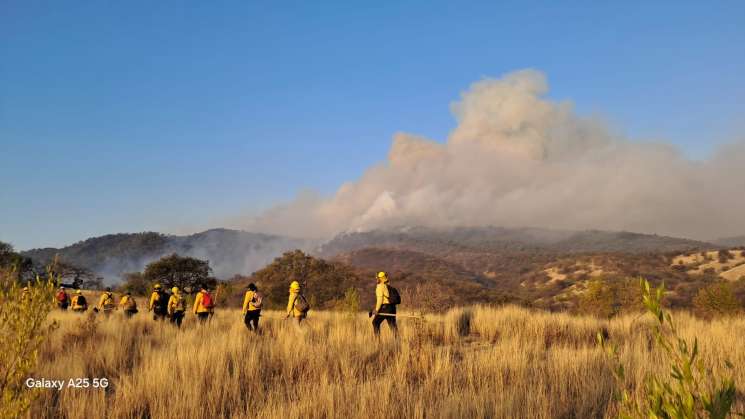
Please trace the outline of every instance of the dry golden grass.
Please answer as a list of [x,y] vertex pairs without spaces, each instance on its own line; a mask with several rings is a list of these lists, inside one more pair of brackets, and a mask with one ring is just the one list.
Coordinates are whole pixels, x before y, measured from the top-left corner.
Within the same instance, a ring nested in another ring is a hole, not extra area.
[[[471,418],[585,418],[614,416],[616,405],[611,394],[615,385],[604,354],[595,344],[595,334],[604,328],[619,347],[621,360],[627,367],[627,380],[640,385],[646,372],[667,373],[662,356],[654,347],[645,319],[625,317],[609,321],[532,311],[514,307],[495,308],[471,307],[427,317],[426,321],[400,319],[400,340],[393,340],[384,324],[382,340],[375,342],[367,316],[313,311],[302,334],[281,319],[282,313],[266,313],[262,319],[263,334],[255,335],[246,331],[238,311],[221,310],[209,325],[201,327],[189,315],[180,331],[168,324],[155,323],[146,313],[127,321],[118,313],[106,321],[101,317],[92,322],[71,313],[53,313],[62,324],[43,349],[36,378],[65,379],[78,377],[107,378],[112,382],[107,390],[87,389],[46,390],[33,406],[30,418],[209,418],[224,417],[247,418],[382,418],[395,417],[418,418],[462,417]],[[745,319],[734,319],[706,322],[678,312],[676,316],[684,337],[699,336],[703,358],[709,365],[722,365],[725,358],[733,362],[736,381],[745,385]],[[737,411],[743,411],[743,400],[738,400]]]

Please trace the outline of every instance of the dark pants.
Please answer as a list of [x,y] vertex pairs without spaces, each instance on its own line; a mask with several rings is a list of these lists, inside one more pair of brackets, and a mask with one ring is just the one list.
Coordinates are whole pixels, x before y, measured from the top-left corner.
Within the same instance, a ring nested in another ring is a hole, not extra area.
[[258,310],[251,310],[247,311],[244,317],[244,322],[246,326],[249,330],[256,331],[258,330],[261,309]]
[[68,307],[68,303],[58,303],[58,308],[63,311],[66,311]]
[[126,310],[125,309],[124,314],[126,318],[131,318],[135,313],[136,315],[137,311],[130,311]]
[[196,313],[198,319],[200,323],[205,323],[208,319],[211,313],[207,312]]
[[162,313],[154,312],[153,319],[156,321],[160,320],[164,320],[167,318],[167,314],[166,313]]
[[[380,331],[380,327],[383,321],[387,322],[389,327],[395,336],[397,334],[397,327],[395,313],[396,315],[396,309],[395,305],[383,304],[378,311],[378,314],[375,315],[372,321],[374,334],[379,337]],[[379,315],[381,314],[389,314],[387,315]]]
[[170,322],[176,325],[180,328],[181,325],[184,317],[184,312],[182,311],[177,311],[172,314],[170,318]]

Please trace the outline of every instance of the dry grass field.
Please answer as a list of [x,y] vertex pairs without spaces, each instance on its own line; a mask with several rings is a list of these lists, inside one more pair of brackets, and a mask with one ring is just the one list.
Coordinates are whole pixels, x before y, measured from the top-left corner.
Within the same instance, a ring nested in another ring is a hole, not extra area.
[[[42,349],[36,376],[53,379],[108,378],[109,388],[47,390],[33,403],[30,418],[101,418],[391,418],[594,418],[613,417],[619,407],[613,398],[614,381],[605,353],[595,345],[596,332],[606,329],[611,341],[619,345],[620,357],[627,369],[626,379],[640,391],[646,372],[668,373],[661,354],[653,345],[647,317],[623,317],[608,321],[508,307],[501,308],[471,307],[426,317],[426,321],[400,319],[400,339],[394,340],[384,324],[381,341],[374,341],[367,316],[330,312],[312,312],[303,331],[299,332],[277,312],[264,313],[260,336],[247,332],[238,311],[219,309],[210,325],[201,326],[189,315],[180,330],[154,321],[144,312],[127,321],[119,312],[107,319],[56,312],[50,315],[61,324]],[[708,365],[719,366],[727,359],[733,363],[736,382],[745,386],[745,318],[706,322],[682,313],[675,314],[684,337],[699,337],[702,357]],[[745,410],[741,394],[735,411]]]

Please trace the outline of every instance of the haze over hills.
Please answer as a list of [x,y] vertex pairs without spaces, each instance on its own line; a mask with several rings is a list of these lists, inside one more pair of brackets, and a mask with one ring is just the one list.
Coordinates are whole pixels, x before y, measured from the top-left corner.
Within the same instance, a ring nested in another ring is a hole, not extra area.
[[741,236],[736,236],[721,238],[711,241],[719,246],[728,247],[734,247],[745,246],[745,235],[739,235]]
[[209,260],[215,276],[226,279],[238,273],[249,273],[261,268],[282,252],[289,249],[310,249],[314,243],[308,240],[298,239],[226,229],[213,229],[186,236],[168,235],[152,232],[113,234],[87,239],[66,247],[57,248],[32,249],[21,253],[39,263],[49,263],[57,254],[62,261],[88,269],[105,278],[107,282],[116,281],[123,273],[140,271],[149,263],[165,255],[174,253]]

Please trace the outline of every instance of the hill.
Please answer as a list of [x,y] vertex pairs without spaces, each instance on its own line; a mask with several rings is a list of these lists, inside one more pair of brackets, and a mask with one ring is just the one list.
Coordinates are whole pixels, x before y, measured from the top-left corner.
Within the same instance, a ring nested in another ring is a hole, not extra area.
[[449,229],[405,228],[341,234],[318,249],[319,255],[351,266],[365,275],[371,275],[376,270],[389,270],[398,278],[413,279],[415,283],[441,285],[444,293],[457,294],[455,300],[493,302],[494,291],[502,301],[507,295],[510,300],[537,307],[555,310],[573,309],[591,280],[600,279],[613,283],[642,275],[653,281],[664,281],[673,291],[668,301],[675,306],[687,306],[701,285],[718,279],[716,275],[694,275],[673,264],[674,255],[684,253],[688,254],[704,249],[718,249],[717,245],[685,239],[625,232],[544,230],[540,229],[512,229],[486,227]]
[[105,278],[109,282],[118,279],[123,273],[140,271],[149,263],[171,253],[208,260],[215,276],[219,278],[229,278],[236,274],[253,272],[271,261],[276,256],[289,249],[311,247],[312,243],[308,241],[277,236],[224,229],[214,229],[186,236],[168,235],[152,232],[125,234],[113,234],[92,238],[61,248],[32,249],[21,253],[41,264],[49,263],[57,254],[63,262],[86,268]]
[[609,252],[635,253],[685,251],[711,248],[717,246],[710,243],[680,238],[628,232],[618,232],[591,230],[587,231],[558,230],[531,228],[468,227],[441,229],[414,227],[349,233],[341,234],[322,246],[319,251],[320,255],[331,256],[341,253],[370,247],[387,248],[403,248],[412,249],[432,254],[450,252],[457,249],[476,249],[489,252],[504,251],[522,251],[564,253]]

